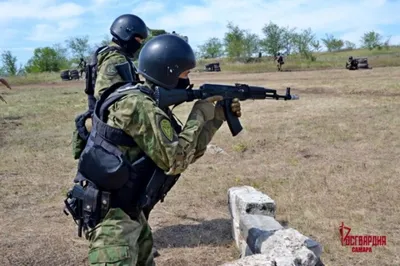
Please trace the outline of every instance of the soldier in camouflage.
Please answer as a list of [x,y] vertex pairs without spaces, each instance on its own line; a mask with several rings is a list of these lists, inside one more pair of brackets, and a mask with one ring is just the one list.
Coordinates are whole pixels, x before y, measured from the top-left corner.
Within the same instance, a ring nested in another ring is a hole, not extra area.
[[80,61],[78,66],[80,73],[80,78],[83,78],[83,73],[85,72],[86,68],[86,64],[87,64],[85,60],[83,59],[85,58],[80,58]]
[[[145,77],[145,83],[135,85],[142,90],[133,90],[109,107],[107,124],[115,128],[121,129],[133,138],[137,145],[136,147],[119,147],[131,162],[137,160],[141,151],[148,155],[154,163],[168,175],[174,175],[184,172],[192,162],[193,163],[203,155],[209,142],[225,120],[224,112],[219,105],[214,105],[214,102],[222,100],[222,96],[214,96],[204,100],[200,100],[195,103],[181,132],[176,132],[172,123],[171,111],[160,109],[149,93],[143,93],[143,89],[152,92],[157,85],[168,89],[175,88],[187,80],[189,72],[197,64],[191,46],[181,38],[171,34],[165,34],[154,38],[144,45],[139,55],[138,72]],[[155,265],[152,252],[153,240],[151,230],[142,212],[136,217],[132,218],[120,208],[112,207],[101,221],[87,233],[90,242],[89,261],[91,265],[116,265],[120,266],[137,265]],[[235,98],[231,106],[232,111],[236,116],[241,117],[240,102]]]
[[97,76],[95,86],[95,97],[97,100],[105,89],[118,82],[126,81],[130,82],[134,81],[138,82],[139,78],[133,65],[131,59],[138,50],[143,42],[148,36],[148,30],[146,25],[141,18],[131,14],[127,14],[117,17],[109,29],[113,38],[109,46],[117,49],[108,49],[101,51],[97,57],[98,61],[97,72]]

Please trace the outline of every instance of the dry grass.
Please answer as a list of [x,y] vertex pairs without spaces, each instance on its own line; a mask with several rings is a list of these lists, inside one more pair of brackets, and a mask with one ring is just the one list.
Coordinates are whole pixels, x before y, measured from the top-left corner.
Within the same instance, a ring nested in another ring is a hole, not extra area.
[[[232,241],[227,201],[227,189],[232,186],[251,185],[263,191],[277,201],[277,218],[306,235],[310,235],[324,245],[323,261],[328,265],[400,265],[399,191],[400,187],[398,159],[400,155],[400,120],[399,116],[400,100],[400,68],[382,68],[362,71],[348,71],[344,70],[236,75],[224,73],[193,74],[192,79],[196,83],[225,83],[244,82],[278,89],[283,93],[286,86],[291,86],[293,91],[301,96],[300,101],[244,101],[242,124],[245,130],[233,139],[226,125],[217,133],[212,143],[224,149],[227,154],[207,154],[188,169],[163,203],[157,206],[150,218],[155,240],[162,256],[156,259],[158,265],[217,265],[237,258],[238,254]],[[66,88],[68,83],[43,85],[38,88],[26,86],[16,88],[5,95],[8,104],[1,104],[0,150],[2,159],[0,163],[0,265],[86,265],[87,241],[77,238],[73,221],[62,213],[62,201],[75,173],[75,163],[72,158],[70,140],[74,116],[85,109],[86,103],[82,92],[83,83],[74,83]],[[349,248],[340,246],[338,230],[341,221],[352,228],[352,234],[387,235],[387,247],[375,247],[372,253],[352,253]],[[177,113],[184,121],[191,104],[186,104],[177,108]]]
[[[283,71],[318,70],[333,69],[344,69],[349,56],[360,57],[367,57],[370,67],[374,68],[381,67],[389,67],[400,66],[400,47],[390,47],[390,49],[374,50],[370,51],[366,49],[361,49],[333,52],[329,52],[313,53],[317,61],[311,61],[307,59],[294,55],[285,56],[285,63],[282,67]],[[225,72],[228,71],[239,73],[254,73],[275,72],[277,71],[276,62],[274,62],[272,57],[263,57],[260,62],[246,63],[232,62],[226,58],[216,59],[203,59],[198,61],[197,69],[203,70],[205,64],[213,62],[220,62],[221,69]]]

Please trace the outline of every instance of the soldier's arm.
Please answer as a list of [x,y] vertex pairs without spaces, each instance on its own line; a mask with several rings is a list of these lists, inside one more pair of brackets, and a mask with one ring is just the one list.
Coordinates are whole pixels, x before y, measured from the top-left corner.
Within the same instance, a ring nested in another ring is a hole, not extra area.
[[162,169],[169,175],[175,175],[183,172],[193,160],[195,155],[198,138],[205,122],[202,116],[195,112],[190,114],[186,123],[182,131],[179,135],[173,130],[169,117],[160,109],[156,105],[154,101],[148,96],[134,95],[130,95],[125,99],[117,103],[119,110],[125,110],[116,113],[112,119],[120,124],[119,127],[123,128],[128,134],[132,136],[139,147],[142,150]]
[[[221,107],[217,108],[216,106],[215,113],[215,117],[211,120],[206,122],[201,131],[199,135],[197,143],[196,150],[193,161],[194,163],[198,159],[203,156],[206,150],[208,145],[215,134],[222,125],[224,120],[226,120],[224,112]],[[231,110],[237,117],[241,117],[241,108],[240,104],[239,99],[233,99],[231,106]]]
[[108,57],[110,58],[105,58],[103,62],[98,66],[97,75],[95,86],[95,97],[98,99],[105,90],[112,85],[116,83],[125,81],[119,74],[115,66],[122,63],[127,62],[126,58],[118,53],[115,53]]
[[204,125],[199,135],[197,143],[196,150],[192,163],[199,159],[199,158],[203,156],[207,148],[207,146],[211,141],[211,140],[215,134],[222,125],[223,121],[216,119],[212,119],[214,120],[207,121]]

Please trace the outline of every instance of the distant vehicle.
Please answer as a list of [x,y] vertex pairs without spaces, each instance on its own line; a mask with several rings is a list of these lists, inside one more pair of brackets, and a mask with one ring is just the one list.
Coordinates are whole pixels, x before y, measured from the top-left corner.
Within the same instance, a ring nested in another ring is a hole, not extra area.
[[351,57],[349,57],[349,59],[346,63],[346,69],[352,70],[363,69],[373,69],[369,66],[368,59],[369,58],[363,57],[355,58]]
[[220,64],[218,63],[212,63],[205,65],[205,68],[204,66],[205,71],[210,72],[219,72],[221,71]]
[[75,80],[79,80],[80,78],[79,71],[77,69],[73,69],[71,70],[67,70],[61,71],[60,76],[63,81]]
[[364,69],[371,69],[370,65],[369,67],[368,59],[366,58],[356,58],[356,59],[358,62],[358,68],[361,69],[359,68]]

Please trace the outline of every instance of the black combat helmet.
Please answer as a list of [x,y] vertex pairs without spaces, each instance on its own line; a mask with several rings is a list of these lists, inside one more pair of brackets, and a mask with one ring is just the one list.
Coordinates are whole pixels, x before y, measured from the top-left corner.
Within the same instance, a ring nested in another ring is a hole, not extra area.
[[157,85],[167,89],[174,89],[178,83],[179,75],[184,71],[192,69],[196,66],[196,61],[194,53],[190,45],[180,37],[173,34],[163,34],[153,38],[144,45],[139,55],[138,62],[138,72],[146,78]]
[[134,37],[139,37],[145,40],[148,36],[148,29],[146,25],[142,19],[134,15],[130,14],[124,14],[115,19],[110,28],[110,32],[112,36],[116,39],[117,43],[130,54],[134,54],[140,47],[141,43],[139,43]]

